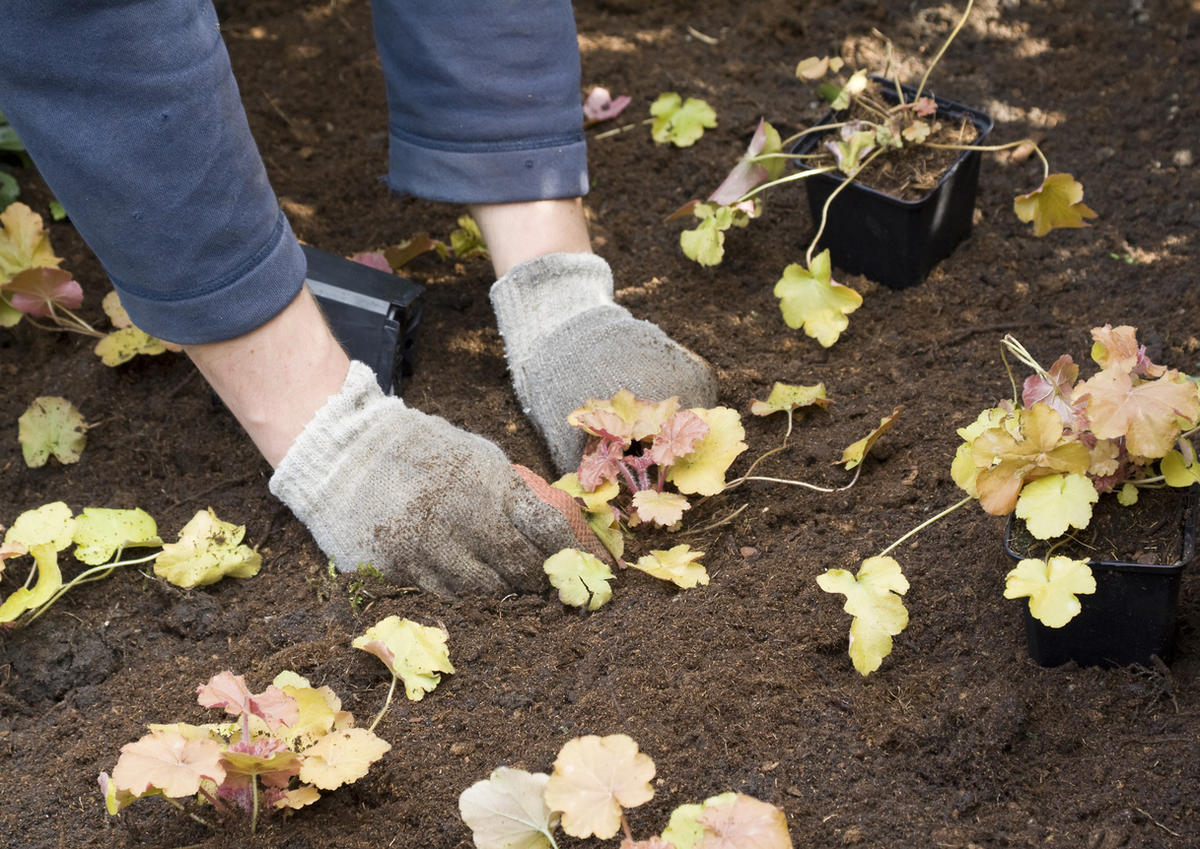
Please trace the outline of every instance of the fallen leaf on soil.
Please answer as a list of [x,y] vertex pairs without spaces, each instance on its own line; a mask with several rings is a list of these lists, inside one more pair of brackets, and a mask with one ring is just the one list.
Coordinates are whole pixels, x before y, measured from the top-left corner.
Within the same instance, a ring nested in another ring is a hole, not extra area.
[[454,673],[455,669],[449,659],[448,633],[445,629],[425,626],[411,620],[392,615],[380,621],[353,640],[352,646],[379,657],[393,675],[403,680],[407,697],[413,701],[422,699],[425,693],[433,690],[441,682],[441,673]]
[[549,776],[544,773],[532,773],[507,767],[499,767],[485,780],[477,782],[459,795],[459,808],[462,818],[471,830],[477,849],[546,849],[552,845],[552,831],[557,824],[558,816],[545,802],[543,795]]
[[648,756],[638,751],[637,745],[629,736],[620,734],[603,737],[590,735],[570,740],[561,749],[544,792],[545,801],[551,808],[562,812],[562,828],[571,836],[585,838],[594,835],[602,840],[613,837],[619,829],[623,808],[636,807],[650,800],[655,793],[650,782],[656,773],[654,763]]

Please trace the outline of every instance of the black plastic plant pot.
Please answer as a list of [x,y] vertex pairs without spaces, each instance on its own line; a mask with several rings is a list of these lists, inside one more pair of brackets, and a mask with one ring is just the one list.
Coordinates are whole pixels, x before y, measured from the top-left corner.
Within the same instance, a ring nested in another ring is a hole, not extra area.
[[413,366],[412,351],[415,334],[422,312],[420,296],[424,288],[406,279],[303,244],[308,266],[306,284],[316,297],[335,336],[352,358],[363,362],[372,368],[383,391],[388,394],[400,394],[403,377],[411,375]]
[[[1054,667],[1073,661],[1082,666],[1110,667],[1132,665],[1150,665],[1154,656],[1168,663],[1173,656],[1177,606],[1182,571],[1196,559],[1196,532],[1200,501],[1194,487],[1188,489],[1182,517],[1182,548],[1179,561],[1169,564],[1147,564],[1115,561],[1088,561],[1097,585],[1094,594],[1080,596],[1082,611],[1062,628],[1050,628],[1033,618],[1026,603],[1024,613],[1026,638],[1030,655],[1041,666]],[[1014,522],[1010,515],[1005,542],[1006,551],[1015,561],[1024,558],[1013,547]]]
[[[900,289],[921,283],[937,263],[948,256],[971,231],[982,152],[964,150],[929,193],[916,201],[901,200],[854,181],[833,198],[818,249],[829,248],[832,264],[844,271],[865,276],[892,289]],[[972,144],[982,144],[993,127],[993,119],[983,112],[935,96],[938,119],[955,121],[964,118],[974,124],[979,134]],[[844,174],[820,174],[804,180],[814,225],[819,224],[824,203],[843,181]],[[811,153],[821,140],[819,135],[807,135],[792,148],[793,153]],[[894,83],[872,76],[880,84],[883,96],[893,103],[898,102]],[[917,93],[911,86],[900,86],[909,102]],[[838,113],[830,112],[819,123],[826,124],[838,120]]]

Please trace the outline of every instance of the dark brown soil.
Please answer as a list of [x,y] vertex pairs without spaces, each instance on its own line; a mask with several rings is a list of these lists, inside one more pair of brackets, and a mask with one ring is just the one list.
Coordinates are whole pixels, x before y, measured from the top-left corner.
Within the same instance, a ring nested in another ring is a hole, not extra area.
[[[643,127],[592,144],[590,211],[596,249],[614,265],[620,302],[712,360],[726,404],[742,410],[775,382],[826,383],[833,405],[801,417],[790,449],[766,462],[763,472],[841,485],[849,476],[831,462],[900,403],[906,413],[879,445],[854,489],[829,495],[754,483],[707,504],[713,518],[748,505],[733,523],[701,537],[712,584],[681,593],[638,573],[621,574],[612,603],[585,617],[547,595],[449,602],[371,584],[356,606],[349,578],[329,581],[316,545],[267,491],[268,468],[184,358],[173,354],[105,369],[84,340],[21,327],[0,333],[5,439],[0,441],[0,522],[46,502],[147,508],[171,536],[201,507],[242,523],[266,562],[259,577],[185,592],[131,570],[79,589],[30,628],[0,637],[0,845],[23,848],[228,846],[363,849],[470,846],[456,809],[459,792],[501,764],[546,771],[563,742],[579,734],[629,733],[657,763],[656,798],[630,814],[636,834],[658,833],[674,806],[735,789],[781,806],[797,847],[1186,847],[1200,845],[1200,576],[1184,574],[1176,658],[1170,668],[1042,669],[1027,659],[1020,603],[1003,600],[1003,522],[970,505],[894,551],[909,577],[911,622],[878,672],[863,680],[846,657],[849,618],[813,579],[828,567],[851,568],[960,496],[948,473],[960,428],[1009,390],[998,337],[1012,331],[1045,363],[1064,352],[1086,362],[1093,325],[1135,324],[1156,361],[1196,372],[1198,354],[1196,131],[1200,125],[1198,8],[1186,0],[984,0],[939,69],[935,92],[991,112],[997,141],[1039,135],[1055,169],[1075,173],[1099,216],[1090,227],[1036,238],[1012,215],[1012,197],[1037,185],[1038,164],[985,156],[974,234],[919,287],[893,292],[856,276],[839,278],[865,296],[842,339],[828,351],[783,324],[772,288],[786,264],[800,260],[811,225],[801,191],[774,193],[763,219],[730,234],[723,266],[704,270],[683,258],[669,212],[714,188],[764,115],[788,135],[825,111],[792,73],[804,56],[837,53],[856,64],[882,65],[886,32],[910,80],[959,12],[948,4],[758,0],[694,2],[579,0],[585,83],[632,95],[631,122],[664,90],[708,99],[721,123],[690,149],[656,147]],[[389,682],[377,660],[349,647],[354,635],[390,613],[446,625],[457,672],[421,702],[397,704],[377,729],[395,746],[367,778],[249,836],[207,830],[155,798],[138,802],[118,819],[106,815],[94,780],[150,722],[211,719],[195,702],[195,685],[228,667],[259,689],[285,668],[332,687],[361,718],[380,707]],[[385,247],[422,230],[444,238],[461,209],[387,196],[385,100],[364,0],[225,2],[224,27],[252,124],[278,192],[301,238],[338,254]],[[430,253],[415,261],[410,276],[429,287],[408,403],[496,439],[516,460],[548,473],[548,458],[513,397],[485,291],[491,275],[486,261],[445,262]],[[15,418],[38,395],[65,395],[97,424],[78,465],[26,469],[16,439]],[[53,225],[54,244],[87,290],[86,316],[99,319],[105,278],[68,223]],[[750,450],[733,469],[779,442],[783,421],[745,417]],[[27,178],[24,197],[44,212],[49,196]]]

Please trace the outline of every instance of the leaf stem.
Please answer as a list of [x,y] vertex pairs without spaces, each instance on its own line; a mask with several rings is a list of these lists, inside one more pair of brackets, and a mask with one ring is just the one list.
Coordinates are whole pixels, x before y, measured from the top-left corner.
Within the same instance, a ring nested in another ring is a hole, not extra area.
[[[852,175],[848,175],[839,186],[834,189],[826,199],[822,209],[820,222],[816,232],[806,252],[806,267],[811,267],[813,253],[824,231],[827,221],[829,208],[834,198],[854,180],[860,172],[876,158],[887,149],[881,148],[868,156],[866,160],[862,162]],[[825,170],[837,170],[831,167]]]
[[385,703],[368,728],[368,732],[374,732],[374,730],[386,712],[392,701],[398,677],[394,672],[393,674],[391,684],[386,698]]
[[954,511],[973,500],[973,497],[968,495],[959,501],[918,525],[896,540],[890,545],[881,551],[878,556],[885,556],[901,544],[922,530]]
[[256,833],[257,820],[259,809],[259,795],[258,776],[256,773],[251,775],[252,793],[252,810],[250,828],[250,832],[252,835]]
[[180,802],[170,797],[163,795],[162,798],[167,802],[175,807],[195,821],[211,829],[213,825],[198,815],[184,807]]
[[826,166],[810,169],[781,177],[758,186],[748,192],[734,203],[740,203],[750,199],[769,188],[814,176],[819,174],[832,172],[837,170],[836,166]]
[[[27,626],[43,614],[64,595],[71,589],[78,585],[106,578],[115,569],[123,566],[136,565],[150,561],[158,557],[160,552],[141,558],[137,558],[125,561],[118,561],[97,565],[82,572],[70,581],[59,588],[48,600],[25,619],[23,625]],[[120,557],[121,551],[118,551],[116,556]]]
[[973,0],[968,0],[964,13],[952,31],[942,44],[939,50],[927,67],[924,75],[914,97],[914,102],[919,99],[933,70],[968,19],[973,6]]

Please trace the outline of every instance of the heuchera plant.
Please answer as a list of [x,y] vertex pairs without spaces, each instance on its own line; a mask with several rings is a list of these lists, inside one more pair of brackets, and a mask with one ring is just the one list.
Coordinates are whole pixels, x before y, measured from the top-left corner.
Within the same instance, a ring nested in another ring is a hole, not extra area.
[[180,351],[180,347],[149,336],[133,326],[113,291],[106,296],[102,306],[114,326],[114,331],[106,333],[95,328],[75,312],[83,303],[83,290],[69,272],[61,268],[62,258],[54,254],[41,217],[23,203],[12,203],[0,213],[0,327],[14,328],[23,318],[42,329],[79,333],[99,340],[94,350],[106,365],[115,366],[139,354],[160,354],[167,350]]
[[[743,157],[706,200],[688,202],[667,220],[694,216],[701,223],[680,235],[683,254],[705,266],[722,262],[726,232],[732,227],[744,227],[763,213],[763,193],[773,187],[827,173],[841,174],[842,182],[828,197],[802,264],[789,264],[775,288],[786,323],[814,338],[824,347],[832,346],[849,322],[845,317],[862,303],[859,294],[831,279],[829,252],[814,253],[825,228],[829,206],[837,195],[882,156],[919,145],[928,149],[998,151],[1014,149],[1014,159],[1036,155],[1044,167],[1040,186],[1014,199],[1014,211],[1021,221],[1033,222],[1035,236],[1042,236],[1054,229],[1086,227],[1083,219],[1097,217],[1082,201],[1084,188],[1068,173],[1051,174],[1048,161],[1036,143],[1028,138],[1000,145],[937,142],[933,134],[939,123],[937,102],[925,94],[929,76],[970,15],[974,0],[969,0],[962,16],[930,62],[914,96],[907,99],[888,68],[882,76],[893,80],[898,103],[890,106],[873,95],[866,70],[857,69],[819,87],[818,92],[836,113],[854,112],[866,116],[817,125],[785,139],[767,122],[761,120]],[[843,61],[837,57],[811,57],[798,63],[795,76],[812,82],[843,71]],[[830,136],[817,154],[786,153],[801,137],[815,133]],[[784,175],[788,161],[801,161],[809,167]]]
[[[185,589],[213,583],[227,576],[246,578],[259,573],[262,556],[241,542],[246,528],[219,520],[211,509],[200,511],[183,528],[177,543],[164,543],[159,537],[155,520],[142,509],[86,508],[76,516],[64,502],[55,502],[20,514],[5,534],[0,550],[0,575],[4,572],[7,560],[28,555],[33,561],[23,583],[0,602],[0,628],[25,626],[35,620],[73,587],[109,576],[116,568],[153,562],[155,575]],[[74,558],[88,567],[65,583],[57,554],[74,544]],[[157,553],[122,560],[126,549],[158,548]]]
[[193,797],[226,818],[239,810],[249,817],[251,833],[255,831],[260,810],[298,809],[319,799],[320,792],[358,781],[392,746],[367,729],[354,727],[354,719],[329,687],[313,688],[306,679],[291,671],[280,673],[263,693],[251,694],[242,677],[225,670],[198,688],[198,702],[205,707],[224,709],[235,721],[200,725],[181,723],[149,725],[150,733],[124,747],[111,775],[101,773],[98,780],[110,815],[139,798],[158,795],[181,807],[174,799]]
[[[1100,370],[1085,380],[1069,354],[1059,357],[1047,370],[1013,336],[1003,338],[1005,349],[1033,371],[1018,390],[1013,379],[1014,398],[982,411],[972,424],[957,431],[962,440],[952,464],[951,475],[967,496],[914,528],[875,556],[864,561],[856,577],[842,569],[830,570],[817,579],[822,589],[847,595],[845,610],[853,615],[850,652],[856,668],[865,675],[877,668],[891,649],[891,637],[901,632],[908,621],[898,597],[909,588],[897,562],[887,554],[911,536],[974,499],[992,515],[1016,514],[1036,540],[1056,540],[1090,525],[1094,505],[1105,493],[1114,493],[1119,505],[1135,504],[1140,489],[1148,487],[1186,487],[1200,484],[1200,468],[1194,442],[1200,423],[1200,384],[1177,371],[1151,362],[1131,326],[1093,328],[1091,356]],[[1030,613],[1049,628],[1061,628],[1083,609],[1077,596],[1093,593],[1096,585],[1087,561],[1052,554],[1060,543],[1055,542],[1044,558],[1024,558],[1006,577],[1005,598],[1029,598]]]
[[609,839],[622,834],[621,849],[791,849],[785,816],[777,807],[743,794],[728,793],[676,808],[661,835],[635,840],[625,810],[647,803],[654,795],[655,764],[630,737],[620,734],[603,737],[592,735],[571,739],[561,748],[550,775],[506,767],[497,768],[488,779],[477,782],[459,796],[459,810],[479,849],[558,849],[554,833],[559,826],[570,837]]

